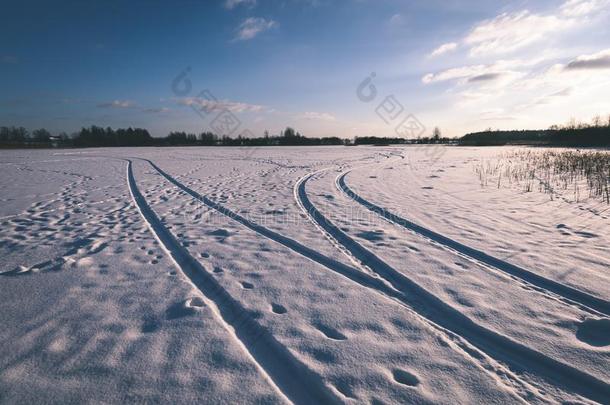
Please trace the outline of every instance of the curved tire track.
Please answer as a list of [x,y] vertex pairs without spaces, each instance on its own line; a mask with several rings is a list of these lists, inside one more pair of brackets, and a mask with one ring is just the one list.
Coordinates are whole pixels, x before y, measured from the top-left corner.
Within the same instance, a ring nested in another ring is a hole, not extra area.
[[472,260],[483,263],[505,273],[518,278],[534,286],[552,293],[580,306],[605,315],[610,315],[610,302],[555,281],[546,278],[523,268],[487,254],[479,250],[472,248],[401,217],[367,200],[360,196],[347,186],[345,179],[350,170],[337,177],[336,184],[339,190],[358,203],[390,222],[405,228],[452,251],[457,252]]
[[452,348],[478,364],[486,372],[503,381],[526,397],[531,398],[536,389],[526,382],[522,381],[503,366],[487,356],[481,351],[466,341],[460,336],[430,321],[412,309],[409,299],[401,292],[396,290],[383,280],[372,276],[352,267],[339,262],[303,245],[296,241],[250,221],[236,213],[198,193],[184,185],[158,167],[151,161],[147,159],[140,159],[147,162],[161,175],[168,181],[195,199],[262,236],[282,245],[307,258],[375,293],[386,299],[392,300],[403,307],[415,317],[429,327],[433,333],[438,333],[450,342]]
[[[147,162],[161,175],[169,182],[200,202],[261,235],[268,238],[321,265],[378,294],[387,299],[392,299],[432,328],[449,338],[463,355],[480,364],[483,369],[497,377],[512,380],[509,384],[521,392],[529,390],[530,394],[525,395],[531,395],[532,387],[527,382],[521,381],[508,370],[502,371],[500,376],[493,368],[504,367],[497,363],[484,352],[457,333],[444,327],[441,323],[432,321],[429,317],[422,315],[421,311],[414,310],[413,299],[403,291],[399,291],[383,279],[374,277],[357,269],[339,262],[303,245],[298,242],[252,222],[236,213],[198,193],[181,183],[158,167],[151,161],[147,159],[140,159]],[[298,203],[298,187],[295,186],[295,197]],[[299,204],[304,210],[303,205]]]
[[563,390],[570,391],[601,403],[607,403],[610,396],[610,385],[585,372],[547,356],[513,340],[479,325],[387,264],[373,253],[365,248],[342,231],[316,209],[308,197],[306,191],[306,183],[316,172],[303,177],[295,184],[295,195],[299,204],[312,221],[322,229],[332,238],[347,249],[352,255],[387,281],[397,290],[405,294],[414,310],[431,321],[461,336],[467,341],[491,357],[507,365],[513,370],[519,372],[530,373],[539,377]]
[[364,286],[381,292],[394,298],[400,294],[381,280],[373,277],[358,270],[326,256],[315,250],[303,245],[295,240],[287,237],[255,223],[200,194],[181,183],[154,164],[151,160],[143,159],[149,163],[154,169],[168,181],[190,196],[211,208],[246,227],[262,236],[274,241],[305,257],[330,269]]
[[277,390],[281,397],[289,402],[306,404],[315,403],[337,403],[341,402],[326,386],[319,375],[314,373],[292,355],[287,348],[278,342],[269,331],[256,322],[245,308],[226,291],[210,273],[196,260],[188,252],[162,223],[138,189],[133,173],[131,160],[127,160],[127,182],[133,201],[147,225],[159,243],[174,262],[176,266],[208,300],[213,311],[217,314],[224,326],[234,337],[268,380]]

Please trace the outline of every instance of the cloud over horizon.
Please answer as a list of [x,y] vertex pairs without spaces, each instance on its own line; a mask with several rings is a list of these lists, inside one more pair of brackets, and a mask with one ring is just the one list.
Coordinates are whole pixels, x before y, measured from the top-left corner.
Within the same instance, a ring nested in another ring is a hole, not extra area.
[[609,0],[567,0],[557,9],[551,12],[543,13],[534,13],[527,9],[510,12],[504,12],[493,18],[479,22],[464,36],[458,40],[445,43],[432,51],[430,56],[437,56],[455,50],[461,44],[467,48],[470,57],[481,57],[508,54],[527,47],[556,35],[561,34],[568,29],[582,26],[588,22],[590,17],[601,11],[609,4]]
[[298,117],[308,120],[332,121],[333,121],[337,120],[335,116],[329,113],[323,112],[314,112],[310,111],[302,114]]
[[184,98],[176,99],[177,104],[184,106],[189,106],[196,107],[207,112],[212,112],[229,111],[234,113],[253,112],[262,112],[265,108],[264,106],[239,102],[235,102],[226,100],[212,100],[196,97],[188,97]]
[[127,100],[115,100],[110,102],[105,102],[97,104],[98,109],[99,108],[116,108],[123,109],[136,107],[137,105],[135,102]]
[[449,42],[451,43],[446,43],[441,45],[437,48],[432,51],[429,56],[434,57],[442,55],[448,53],[457,49],[458,45],[458,43],[454,42]]
[[[493,2],[457,0],[453,3],[418,0],[403,2],[394,0],[354,1],[341,5],[338,0],[294,0],[277,2],[253,0],[187,1],[179,6],[161,5],[144,9],[141,3],[129,1],[113,26],[107,26],[103,2],[76,3],[58,18],[51,36],[43,29],[56,9],[49,3],[41,3],[28,31],[9,18],[3,25],[5,42],[0,58],[3,69],[0,120],[9,124],[43,126],[70,131],[92,121],[103,126],[137,124],[161,135],[172,130],[196,131],[210,122],[202,119],[201,111],[232,111],[257,134],[291,125],[311,136],[360,136],[369,135],[392,136],[395,130],[376,115],[377,105],[391,94],[429,129],[439,125],[445,135],[456,136],[490,126],[522,128],[541,127],[563,122],[570,116],[584,120],[610,111],[610,0],[507,1]],[[28,14],[25,3],[7,3],[7,12]],[[372,102],[362,102],[357,88],[376,96]],[[225,97],[202,99],[202,88]],[[9,33],[19,32],[23,39],[15,43]],[[56,116],[68,117],[59,126]],[[83,20],[83,6],[90,17]]]
[[[521,127],[534,126],[536,122],[564,120],[566,116],[603,114],[610,110],[610,104],[602,100],[603,89],[610,90],[610,42],[598,44],[598,51],[578,53],[575,44],[582,41],[582,35],[597,25],[599,31],[601,23],[608,17],[607,0],[567,0],[552,9],[545,11],[516,10],[503,12],[495,16],[475,23],[462,37],[435,48],[428,56],[436,56],[451,52],[452,66],[422,75],[421,82],[426,86],[433,86],[443,92],[443,100],[473,119],[481,117],[481,111],[497,111],[486,115],[484,120],[502,122],[508,117]],[[571,43],[570,47],[560,45],[564,43]]]
[[240,41],[248,40],[252,39],[258,35],[263,32],[271,29],[280,25],[275,21],[259,17],[250,17],[245,20],[240,24],[238,28],[237,33],[234,39]]
[[226,0],[224,3],[225,8],[229,9],[230,10],[235,8],[241,5],[243,5],[251,7],[255,6],[257,2],[256,0]]
[[568,63],[565,68],[567,70],[607,69],[610,69],[610,49],[607,49],[598,53],[590,55],[582,55],[578,57],[574,60]]

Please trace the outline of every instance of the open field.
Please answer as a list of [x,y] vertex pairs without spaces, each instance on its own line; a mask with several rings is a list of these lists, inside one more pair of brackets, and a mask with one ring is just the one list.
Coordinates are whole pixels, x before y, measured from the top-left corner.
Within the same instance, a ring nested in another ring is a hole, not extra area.
[[[0,341],[0,403],[80,402],[321,403],[610,403],[610,206],[607,202],[607,177],[598,194],[586,192],[586,175],[553,190],[554,199],[537,184],[525,190],[526,177],[508,178],[522,166],[497,166],[505,156],[521,156],[530,149],[433,146],[398,146],[394,147],[132,148],[0,151]],[[574,191],[578,181],[585,182],[576,199]],[[498,187],[498,173],[509,173]]]

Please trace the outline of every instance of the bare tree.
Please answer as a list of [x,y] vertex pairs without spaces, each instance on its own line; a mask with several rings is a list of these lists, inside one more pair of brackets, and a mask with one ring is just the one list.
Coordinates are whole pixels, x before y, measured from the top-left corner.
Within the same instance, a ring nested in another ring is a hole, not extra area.
[[440,140],[442,133],[441,135],[441,130],[437,127],[435,127],[433,131],[433,138],[435,142],[438,142]]

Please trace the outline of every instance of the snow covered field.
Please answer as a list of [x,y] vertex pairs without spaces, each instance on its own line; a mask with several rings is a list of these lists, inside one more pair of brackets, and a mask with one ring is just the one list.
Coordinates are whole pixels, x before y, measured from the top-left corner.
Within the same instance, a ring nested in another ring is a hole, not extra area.
[[279,403],[610,403],[610,206],[596,199],[574,202],[512,187],[481,187],[472,165],[495,157],[509,148],[422,147],[145,148],[23,151],[0,151],[0,403],[134,402]]

